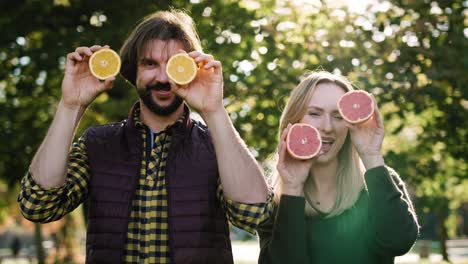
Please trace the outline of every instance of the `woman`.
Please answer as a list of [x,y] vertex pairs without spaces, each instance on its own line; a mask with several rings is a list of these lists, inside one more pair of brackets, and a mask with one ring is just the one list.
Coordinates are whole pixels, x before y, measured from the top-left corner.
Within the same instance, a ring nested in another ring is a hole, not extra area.
[[[275,198],[275,214],[270,220],[262,225],[258,231],[261,249],[259,264],[283,263],[294,264],[372,263],[379,264],[394,263],[394,257],[406,253],[416,240],[418,233],[418,225],[412,204],[402,181],[394,171],[384,165],[381,147],[384,136],[384,127],[377,105],[371,119],[362,124],[352,125],[342,118],[337,108],[337,102],[344,93],[353,89],[349,81],[342,77],[326,72],[317,72],[309,75],[292,91],[289,101],[281,117],[280,126],[281,133],[278,150],[277,176],[274,180]],[[319,130],[323,144],[320,154],[316,157],[306,161],[296,160],[287,153],[286,136],[291,125],[298,122],[311,124]]]

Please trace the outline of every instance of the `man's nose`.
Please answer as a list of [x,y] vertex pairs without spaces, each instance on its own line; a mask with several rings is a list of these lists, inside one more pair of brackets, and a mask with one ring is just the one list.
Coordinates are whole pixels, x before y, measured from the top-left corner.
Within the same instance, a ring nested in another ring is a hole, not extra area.
[[160,83],[168,83],[169,81],[169,79],[166,72],[166,65],[161,65],[161,66],[156,73],[155,79]]

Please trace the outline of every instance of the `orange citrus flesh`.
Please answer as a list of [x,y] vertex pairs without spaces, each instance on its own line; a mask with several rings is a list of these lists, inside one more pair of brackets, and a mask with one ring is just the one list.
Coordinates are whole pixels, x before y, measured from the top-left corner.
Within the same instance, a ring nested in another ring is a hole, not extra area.
[[191,82],[196,77],[198,69],[197,65],[193,58],[192,58],[186,54],[182,53],[178,53],[171,57],[168,61],[166,67],[166,72],[169,78],[179,85],[185,85]]
[[105,48],[97,51],[93,53],[89,60],[89,67],[92,75],[101,80],[104,80],[110,77],[115,76],[119,73],[121,65],[121,60],[118,54],[112,49]]

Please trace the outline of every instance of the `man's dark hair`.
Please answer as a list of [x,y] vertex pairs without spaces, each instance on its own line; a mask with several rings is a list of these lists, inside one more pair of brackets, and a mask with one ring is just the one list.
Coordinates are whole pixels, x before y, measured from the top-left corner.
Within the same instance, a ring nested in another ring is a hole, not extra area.
[[195,50],[201,51],[201,45],[191,17],[182,11],[178,10],[172,10],[168,11],[160,11],[152,14],[144,18],[131,33],[124,43],[120,51],[120,56],[122,60],[122,64],[120,72],[129,82],[135,85],[136,81],[136,74],[138,62],[140,59],[147,43],[152,40],[164,40],[162,41],[173,40],[180,41],[188,52]]

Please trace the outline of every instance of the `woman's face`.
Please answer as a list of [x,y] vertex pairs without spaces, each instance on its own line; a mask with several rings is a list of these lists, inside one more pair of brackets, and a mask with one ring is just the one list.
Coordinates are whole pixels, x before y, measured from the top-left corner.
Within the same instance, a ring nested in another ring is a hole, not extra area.
[[310,124],[318,129],[320,133],[322,141],[322,146],[321,153],[317,158],[317,162],[325,163],[330,161],[336,159],[339,152],[345,141],[348,131],[345,120],[341,116],[338,110],[337,105],[338,100],[345,92],[345,90],[336,84],[325,82],[317,85],[310,101],[307,106],[307,112],[301,120],[301,122]]

